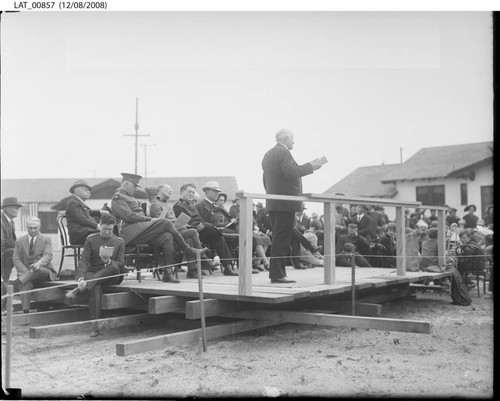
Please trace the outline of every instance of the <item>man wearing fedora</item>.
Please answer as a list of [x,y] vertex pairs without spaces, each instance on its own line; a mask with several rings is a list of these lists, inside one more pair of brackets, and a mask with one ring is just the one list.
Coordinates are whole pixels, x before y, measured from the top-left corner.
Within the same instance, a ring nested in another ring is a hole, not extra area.
[[236,233],[233,227],[229,228],[228,226],[231,222],[232,218],[226,209],[217,202],[219,194],[223,193],[219,186],[218,182],[214,181],[208,181],[202,189],[206,197],[195,205],[200,215],[203,220],[212,224],[216,227],[223,233]]
[[[317,159],[299,166],[294,159],[291,153],[294,143],[294,134],[288,130],[280,130],[275,137],[277,144],[265,154],[262,161],[263,175],[263,183],[267,194],[288,195],[296,196],[302,193],[302,184],[301,177],[311,174],[327,162],[326,158]],[[270,270],[271,283],[285,283],[296,282],[286,277],[286,259],[290,252],[295,213],[303,210],[303,201],[292,201],[268,199],[266,203],[272,226],[272,240]]]
[[31,217],[28,221],[26,226],[28,234],[16,239],[13,261],[18,274],[18,280],[20,291],[29,291],[20,295],[24,313],[30,312],[31,295],[30,291],[32,290],[35,284],[46,281],[52,281],[56,279],[57,274],[51,264],[52,256],[52,243],[50,237],[40,233],[41,224],[39,219],[35,217]]
[[197,230],[201,241],[208,244],[211,248],[216,250],[218,255],[221,259],[221,263],[224,267],[223,274],[229,276],[237,276],[238,274],[233,269],[231,263],[233,259],[232,255],[222,234],[213,224],[203,219],[197,209],[192,203],[196,193],[196,187],[194,183],[186,183],[181,186],[180,191],[181,197],[178,202],[174,204],[173,209],[177,218],[183,213],[192,218],[188,224],[188,228],[193,228]]
[[[172,267],[175,262],[175,257],[174,242],[184,254],[187,260],[191,261],[196,259],[197,253],[195,249],[190,247],[184,240],[180,233],[175,228],[171,221],[163,218],[152,218],[145,215],[140,203],[134,196],[137,188],[140,187],[139,182],[142,176],[134,174],[122,173],[122,183],[115,193],[111,201],[111,210],[113,215],[122,221],[122,228],[119,236],[125,241],[126,246],[144,243],[156,246],[161,247],[163,252],[163,263],[166,267],[163,274],[163,282],[180,283],[172,274]],[[199,249],[200,256],[203,256],[207,249]]]
[[92,188],[85,180],[78,180],[71,186],[69,190],[73,195],[67,204],[66,212],[67,222],[67,226],[71,244],[78,244],[83,245],[88,235],[98,232],[98,219],[100,212],[98,211],[92,211],[84,202],[89,199]]
[[[1,206],[1,272],[2,276],[1,293],[2,297],[6,291],[6,285],[8,284],[12,269],[14,266],[13,261],[13,257],[16,239],[14,218],[16,218],[22,205],[19,203],[15,197],[8,197],[3,199]],[[2,312],[5,308],[5,300],[2,300]]]
[[465,223],[465,228],[469,228],[474,229],[477,227],[477,223],[479,218],[473,213],[475,213],[477,209],[475,205],[471,203],[471,205],[466,206],[464,210],[465,212],[469,212],[467,214],[463,216],[463,220],[465,220],[466,224]]

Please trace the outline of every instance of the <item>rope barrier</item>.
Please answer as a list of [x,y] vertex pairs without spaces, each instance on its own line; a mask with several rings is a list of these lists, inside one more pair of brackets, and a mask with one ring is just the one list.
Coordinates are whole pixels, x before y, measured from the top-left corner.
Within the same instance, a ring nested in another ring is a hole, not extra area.
[[[28,291],[21,291],[13,293],[12,296],[43,291],[48,290],[67,287],[74,284],[72,282],[63,284],[40,288],[36,288]],[[494,259],[494,254],[482,255],[448,255],[445,257],[459,258],[463,259],[470,258],[487,258]],[[166,268],[179,266],[196,261],[185,261],[173,264],[160,266],[155,266],[147,268],[149,271],[153,271]],[[360,254],[359,253],[353,255],[372,258],[403,258],[406,256],[388,255],[380,255]],[[275,259],[300,259],[306,257],[314,256],[314,254],[309,255],[289,256],[279,256],[267,257],[268,260]],[[86,282],[90,282],[104,280],[121,276],[125,277],[128,273],[122,273],[115,275],[86,280]],[[332,256],[351,256],[350,252],[345,254],[339,253],[340,254],[327,255],[323,255],[323,257]],[[417,255],[407,255],[406,258],[424,258],[427,256]],[[221,258],[220,261],[232,261],[236,258]],[[10,295],[6,294],[0,297],[2,300],[7,298]],[[262,257],[252,257],[252,260],[258,260]],[[341,265],[336,267],[342,267]]]

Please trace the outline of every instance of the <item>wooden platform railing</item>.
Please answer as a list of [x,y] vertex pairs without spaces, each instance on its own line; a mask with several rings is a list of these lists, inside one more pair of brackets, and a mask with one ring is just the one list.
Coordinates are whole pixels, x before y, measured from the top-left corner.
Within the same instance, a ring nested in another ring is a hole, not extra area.
[[396,201],[380,198],[373,198],[346,196],[307,193],[300,196],[293,196],[249,193],[241,191],[237,193],[240,208],[239,243],[239,295],[252,295],[252,243],[253,221],[253,199],[264,200],[273,199],[324,203],[324,284],[335,284],[335,231],[336,211],[335,204],[357,204],[395,207],[396,211],[395,218],[397,229],[397,248],[396,252],[397,264],[397,276],[404,276],[406,271],[405,214],[404,209],[422,207],[438,210],[438,248],[440,265],[444,265],[445,261],[445,208],[432,206],[422,206],[421,202],[409,201]]

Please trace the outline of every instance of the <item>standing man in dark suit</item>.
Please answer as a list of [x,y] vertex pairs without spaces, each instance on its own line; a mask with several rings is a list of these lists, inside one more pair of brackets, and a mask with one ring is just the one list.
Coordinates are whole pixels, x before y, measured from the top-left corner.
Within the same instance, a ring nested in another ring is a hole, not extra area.
[[[316,159],[299,167],[290,152],[293,148],[294,142],[294,134],[288,130],[280,130],[276,135],[276,145],[265,154],[262,162],[264,186],[267,194],[288,195],[299,195],[302,191],[301,177],[305,176],[320,168],[326,162],[326,158]],[[303,211],[303,203],[299,201],[267,200],[266,205],[272,225],[272,242],[270,268],[270,278],[272,283],[285,283],[296,282],[286,277],[286,257],[289,255],[294,225],[295,212]]]
[[[50,237],[40,233],[41,224],[39,219],[35,217],[31,217],[27,223],[27,228],[28,234],[16,240],[13,261],[18,274],[18,279],[20,291],[31,291],[35,284],[45,281],[52,281],[56,279],[57,274],[51,264],[52,256],[52,243]],[[30,313],[31,293],[28,292],[20,295],[24,313]]]
[[88,183],[84,180],[78,180],[71,186],[69,191],[73,194],[67,205],[66,211],[68,232],[69,234],[71,244],[84,244],[86,239],[89,234],[97,233],[98,219],[100,212],[98,211],[92,211],[85,203],[86,200],[90,198],[90,193],[92,189]]
[[[6,292],[6,285],[8,284],[12,269],[14,265],[13,262],[13,256],[16,239],[14,218],[17,216],[22,205],[18,203],[17,198],[13,197],[8,197],[3,200],[1,206],[2,211],[1,216],[1,273],[2,275],[1,290],[2,297]],[[5,300],[2,300],[2,312],[5,308]]]

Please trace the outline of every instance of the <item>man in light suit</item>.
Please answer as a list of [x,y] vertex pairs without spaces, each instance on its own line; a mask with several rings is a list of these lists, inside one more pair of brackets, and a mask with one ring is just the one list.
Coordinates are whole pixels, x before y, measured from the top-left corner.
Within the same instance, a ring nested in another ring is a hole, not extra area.
[[[281,130],[276,135],[276,145],[265,154],[262,162],[264,186],[267,194],[290,195],[299,195],[302,191],[301,177],[312,173],[326,163],[326,158],[316,159],[299,167],[290,152],[293,148],[294,142],[294,137],[292,132],[288,130]],[[285,262],[290,250],[295,213],[303,210],[303,203],[299,201],[267,200],[266,205],[272,225],[272,242],[270,268],[270,275],[271,283],[285,283],[296,282],[286,277]]]
[[[13,197],[8,197],[3,200],[1,206],[2,211],[1,216],[1,270],[2,274],[1,289],[1,296],[5,294],[7,289],[6,286],[9,282],[9,280],[13,266],[13,256],[16,238],[14,218],[17,216],[22,205],[18,203],[17,198]],[[6,300],[3,299],[1,304],[2,306],[2,313],[5,309]]]
[[[15,245],[13,261],[18,274],[18,283],[21,291],[28,291],[32,290],[35,284],[45,281],[52,281],[56,279],[57,274],[51,264],[52,256],[52,245],[50,237],[40,233],[40,228],[41,224],[39,218],[33,217],[27,221],[27,228],[28,234],[17,239]],[[24,313],[30,313],[31,293],[20,294]]]
[[92,211],[84,202],[89,199],[92,188],[85,180],[78,180],[70,187],[70,191],[73,195],[69,201],[66,208],[67,226],[71,244],[84,244],[86,239],[89,234],[97,233],[98,231],[97,227],[98,223],[97,219],[100,215],[100,211]]

